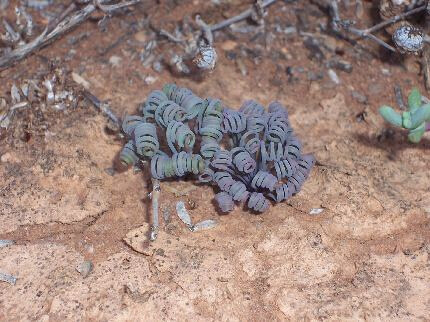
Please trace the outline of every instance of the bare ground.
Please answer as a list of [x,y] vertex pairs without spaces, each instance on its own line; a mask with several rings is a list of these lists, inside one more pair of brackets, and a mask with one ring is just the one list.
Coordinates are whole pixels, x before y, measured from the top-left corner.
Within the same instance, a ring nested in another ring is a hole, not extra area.
[[[159,239],[149,246],[144,241],[149,221],[148,178],[129,170],[111,175],[105,170],[113,167],[122,142],[106,130],[106,119],[84,101],[77,109],[63,112],[47,111],[42,114],[26,110],[17,115],[12,128],[0,140],[0,239],[13,239],[17,244],[0,249],[0,270],[18,277],[16,285],[0,283],[0,320],[75,320],[193,320],[197,321],[218,320],[430,320],[430,204],[429,139],[415,145],[406,142],[405,134],[388,128],[377,114],[377,107],[383,103],[394,105],[393,84],[400,84],[407,90],[422,83],[414,68],[407,68],[395,57],[386,57],[373,48],[374,56],[358,55],[351,44],[326,37],[333,50],[325,54],[353,62],[353,73],[337,71],[342,83],[337,86],[331,82],[322,63],[309,58],[301,38],[278,35],[268,49],[263,47],[260,59],[242,58],[249,74],[242,76],[235,59],[228,59],[228,50],[240,55],[240,48],[259,46],[260,39],[250,43],[249,35],[219,34],[216,42],[219,59],[216,69],[201,82],[174,77],[166,71],[159,73],[143,66],[136,54],[143,46],[135,35],[129,35],[107,53],[100,55],[100,48],[105,48],[128,32],[129,24],[139,22],[144,12],[150,13],[152,21],[165,17],[169,23],[179,20],[184,12],[201,12],[210,23],[222,17],[221,10],[210,16],[212,4],[187,1],[171,12],[168,0],[158,6],[137,8],[129,16],[112,18],[104,33],[92,22],[88,22],[46,49],[0,74],[0,94],[6,94],[13,82],[50,68],[46,62],[77,50],[64,64],[90,82],[90,90],[101,98],[110,100],[116,114],[133,113],[149,92],[168,82],[176,82],[200,95],[221,98],[227,105],[238,108],[243,100],[251,98],[266,104],[277,99],[288,105],[292,124],[304,144],[304,151],[314,153],[318,162],[300,194],[259,216],[238,209],[226,216],[220,216],[212,203],[213,189],[188,182],[162,183],[161,206],[172,215],[169,223],[163,223]],[[175,217],[175,204],[180,199],[197,205],[190,212],[193,220],[216,219],[219,223],[215,229],[192,233]],[[287,5],[279,3],[270,9],[270,21],[285,17],[294,24],[294,10],[318,10],[302,4]],[[92,260],[95,269],[84,279],[75,268],[84,260]],[[293,80],[285,71],[288,66],[300,66],[306,69]],[[91,35],[72,46],[67,40],[87,30]],[[355,90],[367,95],[367,104],[359,103],[350,94]],[[225,12],[238,12],[246,7],[233,0]],[[307,71],[324,73],[322,80],[308,80]],[[120,65],[114,68],[108,61],[114,55],[122,58]],[[156,77],[155,83],[148,85],[142,80],[147,74]],[[309,215],[311,208],[324,208],[320,215]],[[174,191],[189,191],[181,197]]]

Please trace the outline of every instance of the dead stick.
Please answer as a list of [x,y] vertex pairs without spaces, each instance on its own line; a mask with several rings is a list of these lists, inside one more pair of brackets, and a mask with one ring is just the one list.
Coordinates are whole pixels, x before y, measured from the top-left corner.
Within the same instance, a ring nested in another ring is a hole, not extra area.
[[[252,8],[251,8],[244,11],[236,16],[230,18],[220,22],[214,25],[210,26],[211,32],[216,31],[243,20],[246,19],[252,15],[254,9]],[[269,6],[278,0],[265,0],[262,5],[261,7],[264,8]]]
[[117,128],[120,128],[120,123],[119,119],[112,111],[109,106],[109,104],[105,103],[100,100],[94,95],[88,91],[87,90],[83,90],[83,95],[97,108],[101,111],[114,123]]
[[403,110],[407,110],[407,109],[404,103],[403,95],[402,90],[400,86],[396,84],[394,87],[394,91],[396,100],[399,107]]
[[157,239],[159,228],[159,198],[161,189],[160,186],[159,180],[152,178],[152,180],[153,190],[151,194],[152,204],[152,220],[151,231],[150,240],[153,241]]
[[198,26],[201,28],[203,37],[204,37],[207,42],[208,45],[211,46],[213,45],[213,36],[212,31],[209,25],[206,24],[200,16],[201,15],[197,15],[195,18],[195,20]]
[[429,91],[430,89],[430,49],[428,45],[427,44],[424,48],[422,57],[422,61],[424,77],[424,82],[426,90]]
[[427,5],[422,5],[424,6],[421,6],[403,13],[395,16],[376,25],[365,30],[363,31],[366,33],[372,33],[394,23],[403,19],[409,16],[417,13],[422,11],[426,9]]
[[100,0],[94,0],[95,5],[106,14],[109,14],[114,11],[118,9],[130,6],[140,2],[140,0],[132,0],[127,2],[111,5],[103,5],[102,2],[104,1]]
[[64,19],[76,9],[76,5],[73,1],[60,15],[50,22],[48,24],[48,28],[47,26],[48,32],[52,31],[55,27],[56,26]]
[[[11,52],[6,54],[0,58],[0,71],[1,71],[9,67],[14,63],[26,57],[33,52],[49,44],[57,38],[83,22],[98,8],[93,4],[89,4],[81,10],[80,10],[65,18],[51,31],[49,30],[49,26],[37,37],[32,41],[15,49]],[[124,4],[132,5],[137,3],[141,0],[136,0],[125,3]],[[105,2],[108,0],[99,0],[99,2]]]
[[396,50],[395,48],[389,45],[384,41],[373,35],[372,33],[376,32],[385,27],[401,20],[411,15],[421,12],[427,8],[427,4],[421,6],[403,13],[395,16],[371,27],[366,29],[358,29],[346,24],[342,24],[342,21],[335,21],[340,24],[345,30],[354,34],[362,38],[368,38],[374,41],[388,49],[395,52]]

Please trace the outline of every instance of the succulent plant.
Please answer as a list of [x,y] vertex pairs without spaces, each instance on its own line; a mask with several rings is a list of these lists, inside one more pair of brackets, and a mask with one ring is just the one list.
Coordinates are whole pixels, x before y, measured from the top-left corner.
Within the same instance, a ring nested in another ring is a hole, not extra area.
[[129,139],[120,154],[121,161],[127,165],[135,164],[140,160],[149,160],[151,177],[156,180],[173,179],[191,175],[197,176],[200,182],[215,185],[220,191],[214,198],[222,212],[231,212],[237,203],[244,203],[250,209],[257,212],[265,212],[270,205],[270,201],[281,202],[298,193],[309,175],[315,160],[311,154],[302,154],[300,141],[294,134],[288,118],[288,110],[278,102],[272,102],[266,109],[256,101],[246,101],[239,110],[229,109],[220,100],[211,98],[203,99],[195,95],[188,89],[179,87],[173,84],[166,84],[163,89],[152,91],[140,109],[142,116],[125,116],[122,127],[123,131]]
[[418,89],[414,88],[408,96],[408,109],[401,114],[396,112],[392,107],[386,106],[380,107],[379,111],[382,117],[391,124],[408,130],[408,140],[414,143],[418,143],[426,131],[430,131],[430,103],[423,104],[422,97]]

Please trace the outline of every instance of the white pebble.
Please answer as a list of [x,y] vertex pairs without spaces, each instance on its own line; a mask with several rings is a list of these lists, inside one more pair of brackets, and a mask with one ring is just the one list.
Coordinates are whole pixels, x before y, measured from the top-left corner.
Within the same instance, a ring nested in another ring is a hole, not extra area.
[[109,63],[114,67],[119,67],[121,64],[122,58],[118,56],[111,56],[109,59]]
[[212,228],[216,227],[217,223],[215,220],[208,219],[210,220],[205,220],[198,223],[193,226],[192,231],[194,232],[202,230],[212,229]]
[[156,82],[157,79],[158,78],[150,75],[146,77],[145,77],[144,81],[146,85],[150,85]]
[[328,71],[328,75],[331,80],[337,85],[339,85],[340,84],[340,80],[337,74],[333,69],[329,69]]
[[3,273],[0,272],[0,281],[6,282],[12,285],[15,285],[17,280],[17,278],[11,275]]
[[185,205],[183,201],[179,201],[176,205],[176,209],[178,216],[190,229],[193,227],[191,219],[185,207]]
[[8,245],[13,245],[14,243],[14,241],[10,240],[0,240],[0,248],[3,247],[10,246]]
[[309,213],[311,215],[317,215],[323,212],[325,210],[322,208],[312,208]]

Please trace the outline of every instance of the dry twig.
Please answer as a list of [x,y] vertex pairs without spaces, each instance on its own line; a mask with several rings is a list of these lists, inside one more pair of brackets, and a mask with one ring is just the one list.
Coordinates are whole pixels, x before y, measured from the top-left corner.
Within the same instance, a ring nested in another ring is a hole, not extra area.
[[114,114],[110,108],[109,104],[101,101],[94,95],[88,91],[87,90],[83,90],[83,94],[92,104],[106,115],[114,124],[117,128],[120,128],[120,121],[118,117]]
[[422,58],[422,67],[424,75],[424,83],[427,90],[430,90],[430,49],[428,45],[424,47]]
[[394,91],[396,100],[399,107],[403,110],[407,110],[407,108],[404,102],[402,90],[400,86],[396,84],[394,87]]
[[[56,22],[57,25],[49,24],[41,34],[32,41],[17,48],[1,57],[0,58],[0,71],[1,71],[9,67],[16,62],[26,57],[35,51],[49,44],[59,37],[85,21],[95,10],[101,6],[103,2],[107,2],[109,0],[97,0],[97,6],[93,3],[89,4],[79,11],[73,12],[76,7],[73,3],[66,9],[65,13],[74,12],[66,16],[63,13]],[[127,6],[133,5],[141,1],[139,0],[132,0],[120,4],[107,6],[103,6],[102,11],[110,13],[115,10]]]
[[[246,19],[250,17],[251,17],[254,12],[254,8],[250,8],[235,16],[228,19],[222,21],[214,25],[210,26],[211,31],[213,32],[224,28],[230,26],[230,25]],[[260,5],[261,9],[265,8],[276,2],[278,0],[266,0]]]
[[158,212],[159,208],[159,198],[161,189],[160,186],[159,180],[152,178],[152,180],[153,190],[151,194],[152,204],[152,220],[151,231],[150,240],[153,241],[157,239],[159,228],[159,216]]
[[338,19],[338,14],[336,13],[337,5],[334,7],[335,0],[331,4],[332,9],[334,13],[333,16],[333,24],[341,27],[345,30],[361,38],[368,38],[372,40],[386,48],[394,52],[396,52],[395,48],[391,46],[381,39],[372,34],[377,31],[378,31],[387,26],[402,20],[407,17],[423,11],[427,8],[426,4],[403,13],[386,20],[371,27],[366,29],[360,29],[353,27],[354,21],[348,21]]
[[141,1],[139,0],[132,0],[122,3],[120,3],[112,5],[104,5],[101,3],[106,1],[102,0],[94,0],[94,3],[96,6],[98,8],[106,14],[110,14],[114,11],[118,9],[133,5],[139,2]]

